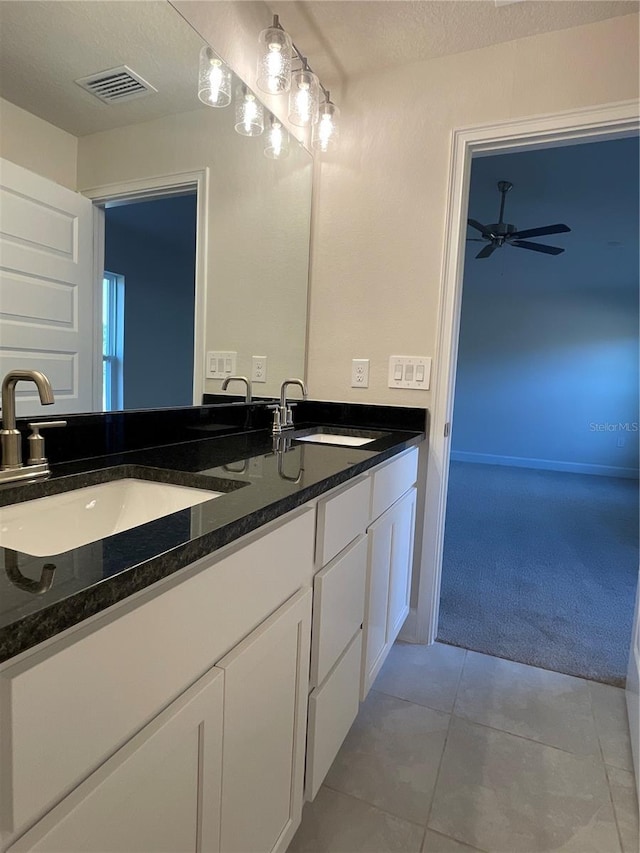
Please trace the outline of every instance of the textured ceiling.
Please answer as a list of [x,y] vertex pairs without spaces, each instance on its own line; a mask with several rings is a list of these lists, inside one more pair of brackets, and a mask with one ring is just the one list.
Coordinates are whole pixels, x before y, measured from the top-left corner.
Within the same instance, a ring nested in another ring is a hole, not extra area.
[[[46,0],[42,2],[19,0],[0,0],[0,96],[78,137],[203,106],[197,97],[198,57],[203,41],[166,0],[107,2],[103,0]],[[127,65],[155,87],[159,92],[126,103],[106,105],[75,84],[74,80],[123,64]]]
[[498,6],[493,0],[269,0],[268,4],[273,12],[280,15],[282,25],[289,31],[300,50],[309,57],[312,67],[327,82],[402,64],[471,50],[540,33],[564,29],[639,11],[640,3],[622,0],[527,0]]

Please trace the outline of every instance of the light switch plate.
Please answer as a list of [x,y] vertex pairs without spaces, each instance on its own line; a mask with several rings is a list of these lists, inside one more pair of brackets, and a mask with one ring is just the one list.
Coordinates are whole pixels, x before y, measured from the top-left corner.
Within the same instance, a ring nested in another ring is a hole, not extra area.
[[399,356],[393,356],[389,357],[388,387],[393,388],[416,389],[428,390],[430,386],[431,366],[432,361],[431,357]]
[[352,359],[351,382],[351,387],[367,388],[369,385],[369,359]]
[[258,383],[267,383],[267,357],[254,355],[252,358],[252,381]]
[[211,379],[223,379],[229,376],[236,374],[237,352],[227,351],[208,351],[206,355],[206,378]]

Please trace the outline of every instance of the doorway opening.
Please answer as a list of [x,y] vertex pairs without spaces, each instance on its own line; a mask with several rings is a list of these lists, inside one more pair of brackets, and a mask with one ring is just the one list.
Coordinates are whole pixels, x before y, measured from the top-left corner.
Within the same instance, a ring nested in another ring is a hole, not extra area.
[[505,221],[522,229],[566,222],[572,231],[551,236],[531,235],[531,242],[567,249],[557,257],[519,245],[493,245],[470,226],[465,255],[451,448],[438,639],[478,651],[621,686],[626,676],[638,564],[638,266],[638,137],[488,156],[472,160],[468,212],[475,222],[496,222],[499,203],[498,183],[507,180],[514,185],[507,198]]
[[104,212],[104,281],[108,298],[103,312],[103,371],[104,406],[106,410],[114,408],[137,409],[192,405],[193,390],[197,198],[194,190],[182,194],[132,202],[106,205]]
[[[204,169],[93,187],[82,192],[93,201],[94,231],[95,328],[93,377],[94,409],[126,408],[131,409],[202,405],[205,368],[208,206],[209,169]],[[106,334],[103,305],[106,273],[115,276],[120,283],[120,303],[111,315],[111,339],[120,334],[121,387],[109,395],[105,386]]]

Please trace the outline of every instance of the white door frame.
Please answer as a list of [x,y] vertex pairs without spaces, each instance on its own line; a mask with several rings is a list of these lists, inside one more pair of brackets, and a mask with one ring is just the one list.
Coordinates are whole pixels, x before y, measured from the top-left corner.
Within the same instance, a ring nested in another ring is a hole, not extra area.
[[[197,198],[195,288],[194,323],[194,358],[192,400],[194,405],[201,405],[204,388],[206,306],[207,298],[207,264],[209,192],[209,167],[200,170],[176,173],[82,189],[81,193],[92,200],[96,209],[94,238],[96,287],[101,289],[102,275],[104,267],[104,208],[107,203],[140,201],[179,194],[190,188],[196,188]],[[102,389],[102,360],[96,357],[95,369],[98,378],[95,388]],[[101,357],[101,339],[100,324],[96,321],[97,334],[100,338],[100,344],[96,346],[96,351]],[[97,408],[101,409],[101,399]]]
[[454,130],[452,135],[443,268],[434,371],[434,391],[432,401],[423,534],[414,642],[431,643],[435,641],[438,622],[451,437],[445,436],[445,426],[451,423],[453,413],[470,177],[472,156],[559,146],[614,138],[637,133],[640,127],[640,115],[638,101],[626,101],[573,111]]

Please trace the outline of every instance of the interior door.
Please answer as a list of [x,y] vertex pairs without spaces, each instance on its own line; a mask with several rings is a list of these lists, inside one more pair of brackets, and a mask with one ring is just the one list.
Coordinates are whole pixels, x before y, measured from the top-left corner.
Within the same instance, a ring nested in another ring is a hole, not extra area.
[[626,695],[636,782],[636,786],[640,792],[640,572],[639,575],[639,582],[636,594],[636,600],[635,613],[632,631],[632,638],[626,688]]
[[94,289],[93,274],[93,218],[91,201],[81,195],[3,159],[0,163],[0,377],[15,368],[36,369],[46,373],[54,389],[55,404],[42,410],[34,383],[17,384],[17,414],[22,417],[93,410]]

